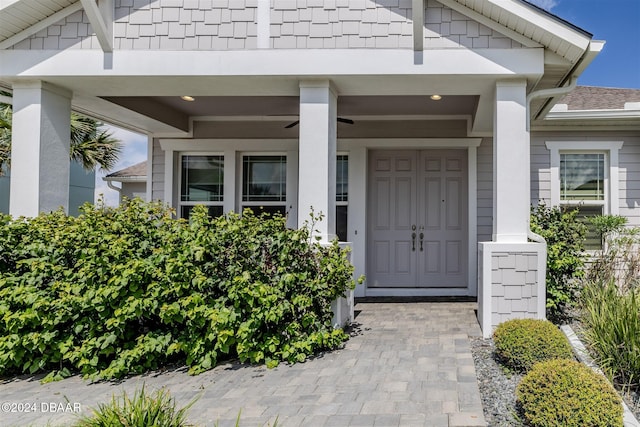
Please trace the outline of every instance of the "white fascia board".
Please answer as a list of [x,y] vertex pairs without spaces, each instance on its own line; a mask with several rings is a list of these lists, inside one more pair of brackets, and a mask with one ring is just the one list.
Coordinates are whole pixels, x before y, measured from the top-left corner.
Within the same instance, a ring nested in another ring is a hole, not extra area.
[[[588,47],[582,58],[576,65],[574,69],[570,71],[572,73],[567,77],[578,77],[591,63],[602,50],[606,42],[594,40],[590,42]],[[547,116],[557,102],[562,99],[565,95],[558,95],[550,99],[540,113],[541,118]]]
[[148,177],[144,176],[140,176],[120,177],[110,177],[106,176],[101,179],[104,181],[112,182],[131,183],[145,183]]
[[82,3],[77,2],[53,14],[20,32],[0,42],[0,51],[12,46],[44,29],[61,20],[81,9],[82,9]]
[[[95,0],[80,0],[82,5],[99,42],[103,51],[106,52],[113,52],[113,41],[112,30],[113,25],[112,20],[105,16],[103,14]],[[109,5],[111,6],[111,10],[113,10],[113,5],[112,0],[102,0],[105,4],[105,11],[108,10]]]
[[563,120],[608,119],[610,120],[615,119],[625,119],[636,118],[640,119],[640,110],[631,110],[618,109],[614,110],[581,110],[559,111],[552,111],[546,115],[543,122],[557,120]]
[[516,16],[535,25],[543,31],[581,49],[586,51],[591,38],[568,25],[564,24],[558,20],[546,15],[541,12],[517,2],[510,0],[481,0],[485,3],[490,4],[492,7],[496,7],[508,13]]
[[298,76],[302,78],[329,76],[370,75],[401,75],[490,76],[505,77],[540,76],[544,71],[544,58],[543,49],[489,49],[474,50],[461,48],[457,49],[429,50],[424,52],[424,64],[413,64],[413,51],[384,49],[316,49],[282,50],[220,51],[113,51],[112,67],[106,69],[103,52],[94,50],[69,49],[63,51],[35,50],[14,50],[0,51],[0,80],[14,77],[29,78],[96,76],[146,76]]

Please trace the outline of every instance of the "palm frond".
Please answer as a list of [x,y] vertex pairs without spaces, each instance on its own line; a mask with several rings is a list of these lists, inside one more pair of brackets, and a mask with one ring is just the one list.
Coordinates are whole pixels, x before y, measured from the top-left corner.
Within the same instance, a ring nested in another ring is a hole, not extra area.
[[10,166],[11,142],[11,134],[12,112],[11,106],[6,104],[0,104],[0,176],[3,176],[5,172]]
[[86,135],[82,140],[72,140],[70,146],[70,157],[81,164],[85,170],[93,170],[97,167],[107,170],[111,169],[115,166],[122,151],[122,142],[106,131],[100,131],[96,130],[90,135]]
[[[72,111],[70,119],[71,130],[70,135],[70,159],[80,162],[84,169],[91,171],[99,167],[106,170],[112,169],[116,164],[122,151],[122,143],[108,132],[99,128],[102,124],[91,118]],[[10,168],[12,110],[10,105],[0,104],[0,177],[4,170]]]

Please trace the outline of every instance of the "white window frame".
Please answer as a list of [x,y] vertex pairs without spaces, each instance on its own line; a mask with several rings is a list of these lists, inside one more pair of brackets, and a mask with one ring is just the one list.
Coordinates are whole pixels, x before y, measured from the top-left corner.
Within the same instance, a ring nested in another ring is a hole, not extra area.
[[[290,184],[291,178],[290,157],[287,152],[281,151],[252,151],[250,152],[239,152],[237,162],[237,192],[236,199],[238,204],[237,209],[240,213],[246,208],[250,208],[253,206],[280,206],[284,205],[285,209],[285,215],[289,216],[291,208],[290,204],[291,196],[291,188]],[[244,181],[244,158],[247,156],[251,156],[284,157],[286,162],[285,195],[285,201],[243,201]]]
[[[211,206],[221,206],[224,214],[225,211],[224,206],[225,206],[224,202],[227,196],[226,187],[227,174],[226,167],[225,154],[222,152],[200,152],[187,151],[183,152],[179,152],[177,163],[178,167],[177,200],[177,217],[182,218],[182,208],[185,206],[194,206],[198,205]],[[223,177],[225,184],[223,187],[222,200],[218,201],[182,201],[183,158],[186,156],[197,156],[201,157],[206,156],[217,156],[222,158],[223,166]]]
[[[337,201],[337,186],[336,184],[336,208],[339,206],[347,206],[347,236],[348,234],[348,219],[349,215],[348,211],[349,201],[349,192],[347,192],[347,201]],[[338,157],[343,156],[341,157],[346,157],[347,164],[347,168],[350,169],[349,160],[349,152],[340,152],[340,151],[336,153],[336,170],[337,168],[337,163]],[[347,187],[349,184],[349,177],[347,173]],[[337,225],[337,215],[336,216],[336,227]],[[337,208],[335,213],[337,214]]]
[[[572,205],[603,206],[603,214],[619,215],[619,151],[623,145],[623,141],[546,141],[546,146],[550,151],[550,182],[551,204],[553,206]],[[604,183],[603,185],[605,194],[603,201],[591,200],[561,200],[560,175],[560,155],[565,153],[578,154],[605,154]]]

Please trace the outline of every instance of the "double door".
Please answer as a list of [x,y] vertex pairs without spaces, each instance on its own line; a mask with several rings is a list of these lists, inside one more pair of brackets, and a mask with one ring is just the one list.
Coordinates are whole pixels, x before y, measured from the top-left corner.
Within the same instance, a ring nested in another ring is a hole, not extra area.
[[467,165],[467,150],[413,150],[391,151],[383,150],[370,152],[369,161],[368,206],[367,283],[369,287],[400,288],[456,288],[467,287],[468,252]]

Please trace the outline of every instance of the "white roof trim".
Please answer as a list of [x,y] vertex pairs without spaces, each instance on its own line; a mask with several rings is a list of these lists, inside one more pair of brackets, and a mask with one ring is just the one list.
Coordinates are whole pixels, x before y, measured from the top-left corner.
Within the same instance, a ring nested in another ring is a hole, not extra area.
[[[50,26],[72,14],[82,9],[82,5],[79,1],[53,14],[20,32],[0,42],[0,50],[6,49]],[[4,0],[11,3],[15,3],[21,0]],[[5,7],[9,5],[8,3]]]
[[442,4],[456,11],[461,13],[478,22],[513,39],[526,47],[542,47],[542,45],[525,36],[502,25],[488,17],[481,14],[459,3],[458,0],[437,0]]
[[139,176],[141,175],[136,175],[138,176],[114,176],[112,177],[106,176],[102,178],[103,181],[112,182],[130,183],[134,183],[138,182],[142,183],[146,182],[147,176],[145,175]]
[[584,110],[552,111],[548,113],[542,122],[557,120],[570,120],[593,119],[621,119],[640,118],[640,109],[633,110],[625,109],[608,109],[606,110]]
[[[588,48],[591,37],[588,33],[581,31],[575,27],[528,5],[523,2],[511,0],[437,0],[443,4],[461,13],[473,18],[495,30],[500,32],[527,46],[533,43],[540,43],[550,50],[557,53],[573,63],[577,62]],[[478,15],[483,16],[488,20],[480,21]],[[528,44],[523,42],[523,38],[529,40]],[[472,16],[472,12],[478,14]]]

